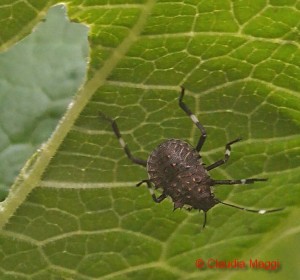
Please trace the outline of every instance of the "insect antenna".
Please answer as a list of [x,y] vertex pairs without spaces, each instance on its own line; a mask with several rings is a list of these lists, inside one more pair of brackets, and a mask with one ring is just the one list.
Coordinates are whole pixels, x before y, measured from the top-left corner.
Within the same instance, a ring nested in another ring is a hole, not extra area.
[[263,209],[253,209],[242,207],[227,203],[221,201],[217,199],[216,200],[217,202],[222,204],[228,206],[241,210],[245,211],[250,212],[261,214],[269,213],[274,212],[281,211],[285,208],[279,208],[267,210]]

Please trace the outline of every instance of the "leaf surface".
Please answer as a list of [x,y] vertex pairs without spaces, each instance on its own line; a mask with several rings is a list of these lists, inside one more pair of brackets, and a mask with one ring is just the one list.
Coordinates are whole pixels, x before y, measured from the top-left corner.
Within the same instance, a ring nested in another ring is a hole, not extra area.
[[[297,1],[268,1],[258,1],[254,3],[247,1],[152,1],[117,0],[113,1],[69,1],[68,6],[69,17],[90,26],[91,61],[86,84],[78,93],[50,139],[22,170],[8,197],[2,204],[1,271],[3,279],[103,279],[157,279],[157,274],[162,279],[251,279],[258,276],[262,279],[280,279],[299,276],[299,270],[295,263],[299,257],[299,119],[299,31],[297,27],[299,14]],[[98,117],[99,111],[117,119],[122,134],[134,155],[146,159],[150,152],[164,139],[177,138],[196,144],[200,133],[178,106],[179,85],[184,85],[187,90],[185,101],[206,127],[208,136],[202,154],[204,163],[209,164],[223,157],[225,143],[241,136],[243,141],[233,146],[232,156],[227,164],[209,173],[216,179],[234,179],[252,177],[269,178],[269,182],[246,186],[221,186],[215,189],[216,196],[221,200],[253,208],[267,208],[286,207],[284,211],[268,215],[257,215],[218,205],[208,212],[208,227],[201,231],[202,215],[195,211],[172,211],[172,202],[167,200],[158,205],[153,202],[146,187],[135,188],[135,184],[148,176],[145,169],[130,162],[121,148],[109,125]],[[216,269],[212,268],[198,269],[194,262],[200,258],[207,262],[210,258],[229,262],[236,259],[248,263],[249,259],[269,261],[280,259],[281,270],[271,274],[263,270]]]

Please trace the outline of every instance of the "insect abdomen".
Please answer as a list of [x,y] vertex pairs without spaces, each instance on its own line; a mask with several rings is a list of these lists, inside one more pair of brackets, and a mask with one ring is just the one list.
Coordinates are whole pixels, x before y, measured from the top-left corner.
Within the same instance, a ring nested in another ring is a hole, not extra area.
[[199,198],[201,201],[203,195],[211,195],[209,188],[210,184],[210,178],[202,164],[198,152],[187,143],[181,140],[174,139],[170,139],[159,145],[150,155],[147,162],[147,168],[150,179],[156,188],[162,188],[166,194],[170,196],[175,203],[177,202],[178,207],[182,207],[182,205],[187,204],[195,208],[199,208]]

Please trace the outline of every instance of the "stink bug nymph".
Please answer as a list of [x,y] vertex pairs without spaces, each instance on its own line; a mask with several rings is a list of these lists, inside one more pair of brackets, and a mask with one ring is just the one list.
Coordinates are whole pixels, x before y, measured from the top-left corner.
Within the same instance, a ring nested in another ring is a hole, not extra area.
[[[217,204],[221,204],[250,212],[262,214],[283,210],[281,208],[266,210],[251,209],[234,205],[221,201],[214,196],[211,187],[217,185],[251,184],[260,181],[266,181],[267,179],[252,178],[250,179],[224,180],[213,180],[207,172],[224,164],[229,159],[232,145],[242,139],[238,138],[226,144],[224,158],[217,161],[207,166],[202,163],[200,152],[206,139],[206,130],[189,108],[183,101],[185,90],[182,86],[179,100],[179,106],[190,118],[200,131],[201,135],[195,148],[184,141],[177,139],[168,139],[161,143],[157,148],[152,151],[147,160],[144,160],[133,156],[126,143],[123,139],[116,122],[102,113],[99,115],[110,123],[114,132],[127,156],[132,162],[143,166],[147,168],[149,178],[141,181],[135,186],[139,186],[145,182],[152,196],[154,202],[159,203],[169,196],[172,200],[174,204],[174,210],[187,205],[188,210],[195,209],[202,210],[204,214],[203,229],[206,224],[206,212]],[[153,191],[157,189],[162,189],[162,194],[157,197]]]

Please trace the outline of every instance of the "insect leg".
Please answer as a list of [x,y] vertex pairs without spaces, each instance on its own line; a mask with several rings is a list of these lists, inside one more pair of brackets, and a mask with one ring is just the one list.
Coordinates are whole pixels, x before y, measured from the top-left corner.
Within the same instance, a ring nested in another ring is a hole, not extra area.
[[136,185],[137,187],[144,183],[146,183],[151,195],[153,200],[155,201],[153,202],[159,203],[164,200],[167,196],[167,195],[163,193],[158,197],[157,198],[154,192],[153,188],[151,184],[151,181],[148,179],[144,179],[146,180],[143,180]]
[[184,94],[185,92],[185,88],[183,87],[181,87],[181,91],[179,99],[179,105],[191,119],[193,122],[201,132],[201,135],[198,141],[196,148],[196,149],[199,153],[205,141],[207,135],[205,129],[194,114],[192,112],[189,108],[183,101]]
[[121,146],[124,150],[127,156],[132,162],[143,166],[146,167],[147,163],[147,161],[133,156],[126,143],[123,139],[119,129],[117,125],[116,121],[105,115],[101,112],[99,112],[99,116],[109,122],[111,122],[110,123],[115,134]]
[[207,212],[203,211],[204,215],[203,225],[202,227],[204,230],[207,220]]
[[243,184],[250,184],[254,183],[258,181],[265,181],[269,180],[264,178],[263,179],[259,178],[252,178],[250,179],[246,179],[230,180],[213,180],[213,185],[226,185]]
[[284,210],[284,208],[268,209],[270,210],[260,209],[253,209],[242,207],[227,203],[221,201],[217,199],[216,200],[217,202],[222,204],[228,206],[239,209],[240,210],[241,210],[254,213],[262,214],[274,212],[280,211]]
[[226,144],[225,149],[226,149],[225,152],[224,159],[219,160],[212,164],[207,167],[206,168],[207,171],[211,170],[219,166],[225,164],[223,163],[227,162],[230,157],[231,149],[231,145],[237,142],[243,140],[240,138],[238,138]]

